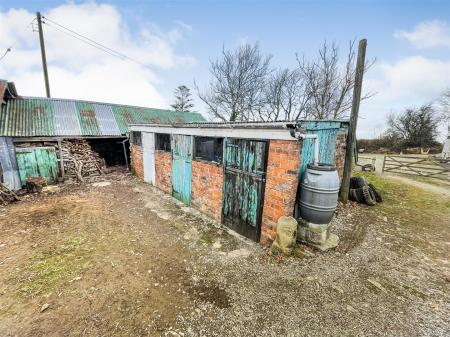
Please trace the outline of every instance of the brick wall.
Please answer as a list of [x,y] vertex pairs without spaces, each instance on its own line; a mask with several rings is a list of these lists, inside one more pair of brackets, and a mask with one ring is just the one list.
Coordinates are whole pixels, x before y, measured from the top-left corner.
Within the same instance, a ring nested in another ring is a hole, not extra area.
[[221,220],[222,198],[223,174],[223,170],[222,166],[210,162],[198,161],[192,160],[192,184],[191,205],[202,212],[220,222]]
[[298,176],[301,160],[300,161],[301,142],[293,141],[270,140],[267,168],[267,173],[261,231],[261,243],[268,243],[274,240],[276,235],[276,224],[279,217],[283,216],[291,216],[293,215],[298,183]]
[[132,170],[134,174],[142,179],[144,179],[143,163],[143,148],[139,146],[132,144],[130,149],[131,155],[131,164]]
[[345,161],[346,143],[346,131],[340,131],[337,135],[336,145],[335,152],[334,160],[340,179],[342,179],[342,177],[344,166]]
[[170,152],[160,151],[155,151],[155,160],[156,182],[156,187],[157,187],[166,192],[172,194],[172,184],[171,180],[172,170],[172,156]]

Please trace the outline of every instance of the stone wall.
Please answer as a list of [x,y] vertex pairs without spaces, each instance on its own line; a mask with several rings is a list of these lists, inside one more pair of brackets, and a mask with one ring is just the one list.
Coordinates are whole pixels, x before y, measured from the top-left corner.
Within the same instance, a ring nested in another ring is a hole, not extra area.
[[193,207],[213,218],[220,223],[221,219],[222,200],[223,170],[222,166],[215,163],[202,161],[192,160],[192,181],[191,204]]
[[155,153],[155,168],[156,180],[155,178],[156,187],[168,193],[172,194],[172,179],[171,181],[172,173],[172,156],[170,152],[161,151],[157,150]]
[[276,231],[276,224],[279,217],[284,216],[291,216],[293,215],[298,183],[298,174],[300,167],[300,154],[302,142],[293,141],[271,140],[269,146],[266,182],[261,230],[261,243],[269,243],[275,239]]
[[131,154],[131,167],[134,174],[139,177],[139,178],[144,179],[143,160],[143,148],[140,146],[136,146],[138,145],[131,144],[130,150]]

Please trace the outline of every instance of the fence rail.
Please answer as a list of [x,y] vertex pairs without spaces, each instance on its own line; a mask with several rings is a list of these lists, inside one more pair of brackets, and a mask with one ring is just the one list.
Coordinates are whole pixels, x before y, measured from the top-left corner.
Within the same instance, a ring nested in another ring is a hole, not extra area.
[[450,163],[441,162],[431,157],[408,156],[392,155],[387,155],[384,157],[383,168],[383,172],[399,173],[426,177],[430,177],[450,181]]

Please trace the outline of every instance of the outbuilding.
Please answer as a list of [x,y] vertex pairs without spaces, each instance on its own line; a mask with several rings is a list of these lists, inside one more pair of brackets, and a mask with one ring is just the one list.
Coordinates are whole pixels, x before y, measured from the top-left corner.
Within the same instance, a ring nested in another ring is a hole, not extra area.
[[293,216],[296,212],[297,196],[299,180],[307,165],[313,161],[315,145],[313,139],[298,140],[295,136],[295,130],[302,129],[304,133],[317,136],[319,161],[336,165],[341,178],[344,164],[346,137],[349,123],[344,120],[314,121],[309,120],[290,122],[233,122],[225,123],[203,122],[159,124],[130,124],[131,158],[134,173],[147,182],[172,195],[184,203],[197,209],[241,234],[257,242],[270,242],[275,238],[276,222],[282,216]]
[[125,165],[129,158],[128,129],[128,123],[170,123],[200,121],[204,121],[204,117],[198,113],[180,113],[176,111],[90,101],[67,99],[32,97],[18,96],[14,83],[0,80],[0,179],[10,189],[17,190],[24,186],[26,178],[32,176],[38,176],[46,178],[49,183],[56,181],[58,177],[64,175],[64,164],[71,164],[62,160],[62,141],[69,141],[81,140],[93,150],[94,154],[106,162],[107,166],[120,165]]

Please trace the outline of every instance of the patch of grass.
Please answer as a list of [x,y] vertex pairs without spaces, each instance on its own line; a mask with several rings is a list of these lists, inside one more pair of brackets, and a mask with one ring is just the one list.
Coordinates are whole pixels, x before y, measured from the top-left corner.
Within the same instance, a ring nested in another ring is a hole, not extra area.
[[441,196],[437,194],[425,191],[417,187],[413,186],[385,177],[374,175],[376,174],[361,172],[356,172],[354,176],[363,176],[379,190],[386,201],[379,205],[389,211],[389,207],[394,207],[398,211],[399,206],[406,208],[413,212],[419,212],[422,214],[433,214],[435,215],[450,214],[450,199]]
[[293,255],[295,258],[304,259],[305,257],[304,253],[298,248],[300,247],[296,247],[293,251]]
[[[420,188],[388,177],[378,176],[368,173],[358,173],[357,176],[363,176],[370,182],[382,193],[384,201],[372,207],[361,207],[361,212],[366,219],[378,219],[382,216],[386,216],[388,223],[393,226],[398,226],[399,231],[397,235],[402,235],[402,233],[407,233],[407,241],[409,245],[429,250],[430,240],[437,236],[448,237],[447,231],[450,214],[450,199],[439,194],[425,191]],[[433,254],[441,258],[442,252],[435,249]],[[402,245],[395,248],[399,251],[406,249],[406,245]]]
[[51,249],[38,253],[31,258],[29,263],[21,274],[26,277],[21,279],[22,285],[20,289],[20,295],[25,298],[34,296],[40,293],[51,290],[63,283],[78,275],[89,268],[90,264],[90,253],[93,249],[87,246],[83,240],[79,238],[71,238]]
[[209,231],[207,232],[203,232],[200,237],[200,241],[209,245],[213,244],[215,240],[215,236]]

